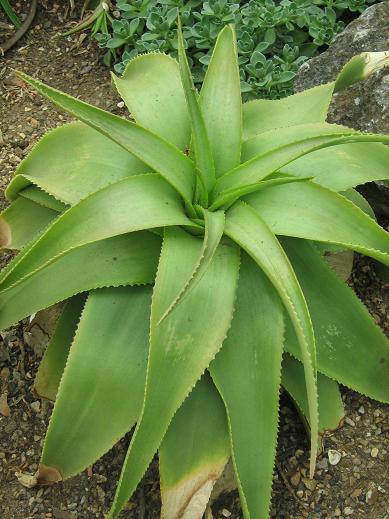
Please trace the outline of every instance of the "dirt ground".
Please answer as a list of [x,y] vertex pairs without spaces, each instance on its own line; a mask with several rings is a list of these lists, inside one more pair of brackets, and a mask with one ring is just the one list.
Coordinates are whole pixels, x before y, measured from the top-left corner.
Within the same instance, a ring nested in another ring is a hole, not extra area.
[[[313,518],[389,519],[389,408],[344,388],[343,393],[346,410],[346,421],[342,428],[325,438],[322,452],[314,481],[305,480],[308,464],[308,444],[304,429],[289,400],[282,395],[279,445],[273,489],[272,517],[290,519]],[[94,465],[91,471],[50,488],[26,489],[19,484],[14,474],[19,468],[32,473],[36,470],[52,405],[36,399],[30,390],[40,358],[28,344],[28,322],[0,334],[0,395],[7,394],[10,416],[0,416],[0,519],[28,519],[32,518],[79,519],[102,518],[112,499],[128,439],[124,439]],[[13,73],[14,69],[22,70],[52,85],[112,112],[120,113],[119,100],[111,89],[109,71],[100,62],[101,56],[95,45],[83,34],[65,38],[58,37],[58,33],[71,18],[63,19],[67,1],[61,3],[41,2],[31,32],[0,60],[0,192],[5,188],[15,167],[43,133],[69,119],[39,97],[27,91]],[[358,295],[368,307],[379,325],[389,334],[389,289],[380,284],[369,261],[357,257],[351,281]],[[159,517],[160,506],[157,462],[155,461],[122,515],[123,519],[150,519]],[[242,518],[237,491],[221,496],[213,507],[214,518]],[[334,449],[341,453],[341,461],[335,466],[328,464],[328,449]],[[21,13],[27,13],[27,3],[16,4]],[[0,263],[5,264],[10,254],[2,253]],[[0,207],[5,207],[5,200],[0,197]],[[72,16],[78,15],[81,2],[77,2],[78,11]]]

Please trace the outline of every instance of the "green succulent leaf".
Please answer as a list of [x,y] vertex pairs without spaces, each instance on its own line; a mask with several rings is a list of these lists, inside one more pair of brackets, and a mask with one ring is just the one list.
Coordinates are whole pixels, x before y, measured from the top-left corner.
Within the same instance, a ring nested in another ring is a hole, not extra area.
[[[147,287],[120,287],[97,290],[91,293],[84,308],[60,384],[56,401],[45,440],[41,462],[37,475],[39,484],[52,483],[57,480],[65,479],[85,469],[116,443],[135,423],[139,414],[143,396],[147,359],[151,294],[151,289]],[[111,413],[114,406],[116,419],[112,419]],[[125,396],[126,405],[121,405]]]
[[239,250],[231,243],[221,244],[203,278],[180,305],[164,320],[159,324],[160,319],[173,297],[191,272],[198,258],[202,245],[201,240],[177,228],[166,229],[153,295],[151,319],[150,344],[145,393],[142,411],[125,460],[114,502],[108,517],[115,518],[133,492],[148,466],[154,454],[159,447],[173,416],[220,348],[231,322],[239,267]]
[[241,187],[258,182],[293,161],[301,157],[319,149],[344,143],[370,141],[389,142],[389,137],[384,135],[362,134],[341,126],[315,123],[317,124],[302,125],[293,127],[293,131],[288,127],[278,129],[276,133],[272,130],[258,135],[243,144],[242,155],[243,164],[231,170],[217,180],[213,195],[213,200],[217,199],[225,191]]
[[168,316],[171,311],[186,297],[202,278],[206,272],[215,254],[223,235],[225,220],[225,216],[222,211],[212,212],[206,210],[202,210],[204,217],[205,228],[203,244],[199,254],[199,257],[187,279],[161,318],[160,322]]
[[332,96],[334,85],[333,83],[327,83],[278,100],[257,99],[243,104],[243,141],[246,141],[262,133],[272,129],[312,123],[324,123],[326,119],[328,109]]
[[[250,257],[243,254],[237,294],[236,308],[230,330],[221,350],[210,365],[210,373],[225,403],[228,416],[233,461],[245,518],[267,518],[269,514],[273,473],[278,429],[278,405],[281,374],[284,323],[282,303],[270,282]],[[300,378],[304,382],[304,375]]]
[[318,418],[316,376],[316,358],[314,334],[308,308],[302,291],[292,267],[287,257],[277,239],[255,210],[241,202],[235,204],[227,213],[226,218],[225,233],[249,254],[268,277],[277,291],[290,317],[297,336],[303,361],[307,393],[309,404],[309,413],[312,431],[311,442],[311,458],[310,471],[313,475],[317,452]]
[[176,147],[140,126],[63,93],[25,74],[18,72],[19,77],[44,96],[61,108],[106,136],[121,146],[158,173],[172,185],[188,204],[192,202],[195,178],[193,162]]
[[205,374],[198,382],[174,417],[159,449],[159,465],[160,471],[162,507],[161,516],[165,519],[178,519],[182,517],[200,517],[205,511],[214,483],[221,475],[230,455],[230,447],[226,415],[223,403],[209,376]]
[[233,204],[235,200],[244,196],[272,186],[286,184],[294,182],[302,182],[313,179],[310,177],[296,177],[281,173],[277,173],[268,177],[266,180],[234,189],[224,191],[211,206],[209,210],[215,210],[224,207],[227,209]]
[[73,122],[59,127],[49,132],[36,144],[28,155],[19,165],[11,182],[6,190],[6,195],[9,200],[14,200],[22,190],[32,184],[36,185],[64,203],[73,205],[90,194],[108,185],[131,175],[146,173],[151,169],[122,147],[92,128],[80,122]]
[[66,304],[58,320],[54,333],[50,339],[48,345],[41,362],[34,382],[34,391],[40,397],[55,401],[59,385],[66,363],[70,349],[80,318],[86,299],[86,294],[80,294],[69,300]]
[[[389,341],[375,323],[367,310],[350,288],[341,281],[311,244],[305,241],[291,238],[283,238],[282,243],[289,257],[306,297],[314,326],[317,350],[317,362],[320,372],[346,386],[377,400],[389,403],[389,385],[382,382],[389,379]],[[301,359],[298,343],[291,323],[287,321],[285,349],[294,356]]]
[[215,184],[215,167],[211,149],[204,120],[203,115],[200,109],[197,92],[195,88],[185,51],[183,37],[181,29],[181,25],[179,22],[178,37],[178,46],[179,64],[181,77],[191,121],[193,146],[193,150],[196,158],[196,167],[198,172],[200,183],[199,189],[201,194],[200,199],[202,204],[206,206],[208,203],[208,194]]
[[242,107],[240,87],[240,80],[235,37],[233,26],[226,26],[219,33],[205,77],[201,90],[199,101],[205,122],[214,160],[216,176],[220,176],[240,164],[242,127]]
[[[270,188],[247,196],[246,200],[261,216],[273,232],[278,235],[291,236],[331,243],[342,246],[372,257],[387,265],[389,264],[389,234],[372,219],[345,197],[309,181],[305,182],[295,183],[270,187]],[[273,211],[276,206],[278,211]]]
[[[337,382],[318,372],[317,381],[319,416],[319,434],[322,436],[331,431],[335,430],[341,426],[345,415],[343,403]],[[307,428],[309,429],[309,413],[308,404],[304,382],[304,374],[302,364],[290,355],[284,354],[282,366],[282,385],[290,395],[298,410],[302,415]]]
[[321,149],[297,159],[281,169],[283,173],[300,177],[312,176],[315,182],[334,191],[341,191],[376,180],[389,180],[389,148],[383,144],[370,142],[368,143],[359,143],[345,144]]
[[365,213],[372,219],[377,222],[377,219],[373,209],[366,199],[355,189],[350,188],[345,191],[339,193],[344,196]]
[[182,203],[176,192],[158,174],[147,174],[126,178],[114,184],[110,185],[91,195],[74,206],[60,216],[31,246],[27,247],[11,265],[5,270],[1,279],[0,289],[4,288],[18,280],[28,273],[50,261],[60,254],[74,248],[118,235],[141,230],[173,225],[187,225],[191,227],[195,226],[186,216],[182,207]]
[[42,206],[57,212],[60,213],[67,209],[69,207],[62,202],[61,202],[48,193],[36,186],[31,185],[21,190],[18,194],[22,197],[26,198]]
[[58,216],[57,212],[34,202],[26,198],[18,198],[0,214],[0,249],[4,248],[16,250],[19,250],[29,242],[51,222]]
[[24,277],[0,291],[0,327],[3,329],[36,312],[83,291],[104,287],[126,285],[150,284],[154,281],[160,250],[160,239],[155,235],[145,232],[130,233],[92,243],[71,249],[57,256],[48,264],[24,273]]
[[115,86],[130,112],[138,124],[151,131],[183,150],[189,146],[191,131],[190,121],[178,64],[173,58],[161,53],[142,54],[133,59],[127,64],[122,77],[112,76]]
[[358,81],[360,81],[366,78],[389,64],[389,51],[385,51],[383,52],[365,52],[353,57],[342,69],[336,80],[334,90],[336,92],[340,91]]

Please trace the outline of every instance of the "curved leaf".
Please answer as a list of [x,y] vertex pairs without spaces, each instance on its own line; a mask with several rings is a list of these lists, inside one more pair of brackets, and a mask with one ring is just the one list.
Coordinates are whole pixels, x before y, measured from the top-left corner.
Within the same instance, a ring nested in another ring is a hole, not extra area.
[[[120,287],[97,290],[91,293],[84,308],[60,384],[56,401],[45,440],[42,457],[37,476],[39,484],[52,483],[75,475],[90,465],[117,442],[135,423],[139,415],[143,394],[147,359],[151,289],[147,287]],[[112,420],[112,408],[116,411]]]
[[237,293],[236,310],[226,341],[209,368],[212,377],[225,403],[228,416],[233,459],[244,514],[246,518],[264,519],[269,517],[273,470],[276,450],[278,427],[278,405],[281,376],[281,367],[284,324],[282,303],[272,285],[260,269],[247,255],[243,255]]
[[352,58],[342,69],[336,80],[334,91],[337,92],[342,90],[358,81],[365,79],[382,68],[389,64],[389,51],[385,51],[383,52],[364,52]]
[[317,451],[318,419],[316,378],[316,364],[315,341],[313,330],[308,308],[303,294],[292,267],[287,257],[277,239],[255,210],[241,202],[235,204],[227,213],[226,218],[225,233],[245,250],[255,261],[271,281],[278,293],[288,313],[297,336],[303,361],[307,393],[309,404],[309,413],[312,426],[311,447],[311,458],[310,471],[313,475]]
[[200,94],[199,100],[205,123],[212,151],[215,166],[216,176],[220,176],[240,163],[242,127],[242,108],[239,71],[235,35],[233,27],[229,25],[224,27],[219,33],[203,83]]
[[[317,380],[319,415],[319,434],[323,436],[326,432],[335,430],[341,426],[345,415],[344,410],[343,403],[339,389],[338,384],[333,380],[318,372]],[[304,372],[302,364],[289,355],[284,353],[282,368],[282,384],[293,400],[298,409],[302,415],[307,426],[309,429],[309,413],[304,380]]]
[[208,192],[213,188],[216,179],[215,174],[215,167],[203,115],[200,109],[197,92],[193,80],[185,52],[181,24],[179,20],[178,39],[178,52],[181,77],[191,121],[193,148],[194,154],[196,158],[196,168],[201,184],[200,189],[202,204],[207,207],[208,201]]
[[149,131],[131,122],[72,97],[46,85],[39,81],[19,72],[19,77],[44,96],[61,108],[106,136],[134,155],[167,180],[177,191],[182,196],[186,203],[191,204],[193,196],[195,179],[193,162],[177,148]]
[[268,179],[253,184],[249,184],[239,188],[228,190],[223,192],[211,206],[209,210],[214,210],[222,207],[229,208],[233,203],[237,199],[247,195],[275,185],[286,184],[296,182],[309,180],[313,177],[297,177],[285,175],[286,174],[277,173],[268,177]]
[[325,148],[315,151],[311,154],[299,158],[281,169],[283,173],[300,177],[312,176],[315,182],[334,191],[342,191],[369,182],[376,180],[385,180],[389,179],[389,148],[383,144],[370,142],[368,143],[360,143],[344,144],[329,148]]
[[[381,330],[374,322],[368,311],[349,287],[341,281],[327,265],[318,252],[306,241],[283,237],[282,242],[292,263],[307,300],[313,322],[316,337],[318,370],[327,376],[351,388],[376,400],[389,403],[389,342]],[[287,322],[285,349],[297,358],[301,358],[297,341],[290,322]]]
[[55,400],[59,385],[66,363],[69,352],[80,318],[82,310],[84,306],[86,298],[86,294],[81,294],[69,300],[66,304],[58,320],[54,333],[50,339],[38,370],[34,383],[34,390],[39,397],[48,399],[53,401]]
[[389,142],[389,136],[359,133],[346,127],[321,123],[282,128],[263,133],[245,142],[242,148],[242,164],[223,175],[216,183],[212,200],[216,199],[225,191],[245,186],[259,181],[293,161],[301,157],[319,149],[345,143],[360,142]]
[[11,203],[0,215],[0,248],[19,250],[29,242],[43,229],[58,216],[58,213],[50,209],[25,198],[19,198]]
[[198,382],[174,417],[159,449],[159,461],[161,484],[162,509],[161,514],[161,519],[180,519],[184,517],[192,519],[201,519],[208,503],[214,483],[221,475],[230,455],[230,449],[227,420],[223,403],[208,375],[204,375]]
[[183,150],[189,145],[191,132],[190,121],[177,62],[168,55],[160,53],[151,53],[137,56],[128,63],[121,78],[112,75],[115,86],[126,105],[130,113],[135,119],[137,123]]
[[101,287],[152,283],[154,279],[160,250],[160,240],[157,236],[144,232],[130,233],[75,248],[58,256],[52,261],[41,268],[29,272],[20,280],[0,292],[0,330],[5,328],[38,311],[81,292]]
[[9,200],[15,199],[21,190],[32,184],[39,186],[59,200],[72,205],[94,192],[109,184],[134,174],[146,173],[151,169],[122,147],[92,128],[80,122],[73,122],[55,129],[44,135],[27,156],[19,165],[11,182],[6,190],[6,195]]
[[223,235],[225,219],[225,215],[222,211],[212,212],[203,209],[205,228],[203,244],[197,261],[194,266],[192,271],[183,285],[161,318],[160,322],[168,316],[171,311],[186,297],[202,278],[209,266],[212,260]]
[[326,83],[278,100],[259,99],[247,102],[243,104],[243,140],[245,141],[259,134],[275,128],[320,122],[325,122],[329,105],[331,101],[334,87],[334,83]]
[[278,235],[293,236],[317,241],[334,243],[372,257],[389,266],[389,234],[359,208],[343,196],[311,182],[305,182],[274,186],[246,197],[246,201],[256,210],[274,233]]
[[29,272],[41,266],[67,250],[118,235],[145,229],[174,225],[194,225],[186,216],[179,196],[159,175],[148,174],[137,176],[129,177],[104,188],[78,203],[60,216],[46,231],[38,240],[24,250],[4,271],[1,277],[0,290],[20,279]]
[[48,193],[44,191],[35,185],[31,185],[19,191],[18,195],[28,199],[40,205],[53,210],[60,213],[67,209],[67,205],[61,202]]
[[220,348],[231,322],[239,267],[239,250],[231,242],[220,245],[209,267],[201,280],[179,307],[158,325],[160,318],[197,261],[202,244],[200,240],[177,228],[166,229],[153,295],[151,321],[150,344],[145,393],[142,411],[127,454],[113,504],[108,517],[116,518],[146,470],[155,452],[158,448],[175,413]]

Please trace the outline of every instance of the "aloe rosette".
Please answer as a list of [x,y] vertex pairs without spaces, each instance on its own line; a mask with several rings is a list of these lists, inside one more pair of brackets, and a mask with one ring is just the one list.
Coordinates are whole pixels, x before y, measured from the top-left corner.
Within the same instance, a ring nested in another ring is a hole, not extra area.
[[164,54],[144,54],[129,63],[123,76],[112,79],[135,122],[111,114],[60,92],[24,74],[19,74],[29,85],[79,120],[48,132],[21,163],[6,193],[11,205],[2,213],[0,223],[2,246],[21,251],[0,274],[0,330],[61,300],[67,300],[38,372],[34,387],[40,396],[56,400],[35,482],[46,485],[71,477],[87,468],[135,426],[109,517],[116,518],[142,478],[155,453],[159,451],[163,518],[201,518],[214,484],[231,456],[245,518],[268,518],[278,426],[278,403],[281,384],[290,394],[307,425],[311,440],[311,476],[314,471],[320,433],[336,428],[344,415],[337,381],[382,402],[389,402],[389,350],[388,341],[357,297],[325,262],[322,251],[351,249],[389,265],[389,235],[371,216],[368,204],[353,190],[359,183],[389,179],[389,136],[362,133],[325,121],[332,94],[361,79],[385,63],[386,53],[364,54],[354,58],[342,70],[337,80],[278,101],[259,100],[242,104],[234,29],[229,25],[220,32],[200,94],[195,90],[179,30],[179,63]]

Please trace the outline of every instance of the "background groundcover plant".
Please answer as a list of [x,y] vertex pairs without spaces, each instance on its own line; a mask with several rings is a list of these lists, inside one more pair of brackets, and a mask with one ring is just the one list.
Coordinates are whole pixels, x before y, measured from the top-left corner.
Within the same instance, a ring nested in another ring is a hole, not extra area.
[[[177,52],[177,38],[176,21],[179,15],[182,20],[187,53],[195,83],[202,83],[218,33],[227,24],[232,23],[236,26],[238,59],[240,67],[241,87],[244,99],[267,98],[279,98],[291,94],[293,90],[292,81],[302,63],[324,49],[345,27],[344,20],[350,20],[350,15],[364,11],[375,0],[189,0],[118,0],[110,3],[111,11],[100,15],[105,17],[106,23],[94,28],[92,32],[100,47],[107,49],[104,60],[108,65],[113,60],[120,61],[113,66],[120,75],[129,61],[141,53],[155,51],[167,53],[175,57]],[[96,16],[101,8],[95,10]]]
[[347,64],[336,81],[278,101],[260,100],[242,104],[234,29],[229,25],[220,32],[199,96],[194,88],[181,36],[179,40],[179,64],[164,54],[148,54],[130,61],[122,78],[112,78],[136,123],[113,115],[53,89],[21,73],[27,83],[79,120],[47,133],[20,165],[6,193],[11,204],[0,217],[2,246],[22,251],[0,274],[0,329],[62,300],[67,301],[36,377],[36,393],[55,401],[39,468],[32,483],[47,485],[75,475],[93,463],[135,425],[109,518],[116,518],[138,484],[157,450],[159,454],[163,518],[201,518],[213,486],[231,455],[245,518],[268,518],[277,434],[279,392],[281,383],[294,399],[311,432],[311,475],[315,465],[319,433],[336,427],[344,414],[337,381],[380,401],[389,402],[389,343],[359,300],[323,260],[323,251],[334,246],[354,250],[389,265],[389,235],[366,213],[370,207],[352,188],[374,179],[389,179],[389,137],[362,133],[324,122],[332,93],[366,76],[386,61],[386,53],[363,54]]

